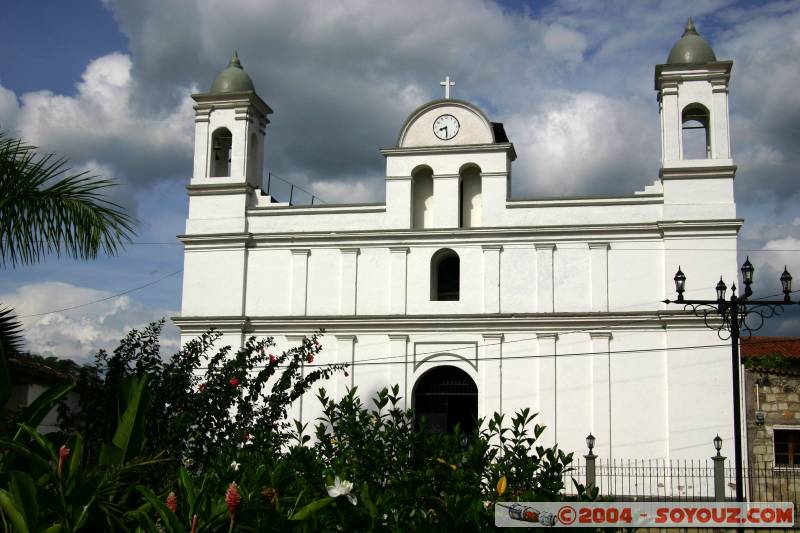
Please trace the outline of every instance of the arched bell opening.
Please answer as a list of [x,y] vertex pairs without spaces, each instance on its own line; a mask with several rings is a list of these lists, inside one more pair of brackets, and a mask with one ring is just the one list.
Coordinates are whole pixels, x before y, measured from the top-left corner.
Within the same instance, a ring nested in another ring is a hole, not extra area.
[[684,160],[693,159],[708,159],[712,157],[711,150],[711,143],[709,121],[710,116],[708,110],[700,104],[690,104],[682,111],[682,148]]
[[462,168],[460,172],[459,197],[459,226],[463,228],[481,227],[482,210],[481,195],[482,183],[481,172],[480,168],[475,165],[470,164]]
[[412,227],[416,229],[431,228],[433,224],[433,172],[431,168],[426,166],[421,166],[412,172]]
[[413,390],[412,401],[417,427],[421,422],[425,432],[429,434],[451,433],[458,424],[462,434],[470,434],[476,429],[478,416],[478,390],[476,384],[466,372],[454,366],[442,365],[428,370],[418,379]]
[[230,176],[231,160],[232,136],[231,131],[223,127],[215,130],[212,135],[212,147],[210,171],[210,177],[226,177]]

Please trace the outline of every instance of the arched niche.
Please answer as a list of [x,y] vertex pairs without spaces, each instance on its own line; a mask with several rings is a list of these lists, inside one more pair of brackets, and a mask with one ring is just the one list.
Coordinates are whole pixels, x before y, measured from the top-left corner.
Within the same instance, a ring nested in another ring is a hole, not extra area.
[[210,170],[209,177],[226,177],[230,176],[231,160],[232,136],[231,131],[224,127],[215,130],[212,134]]
[[482,198],[481,200],[482,187],[481,168],[474,164],[468,164],[461,167],[459,189],[459,226],[463,228],[480,227],[482,215]]
[[426,371],[416,382],[413,389],[412,400],[416,423],[422,423],[426,433],[451,433],[458,424],[462,434],[468,434],[476,430],[478,414],[478,389],[474,381],[465,371],[451,365],[441,365]]
[[412,227],[418,229],[429,228],[433,226],[433,207],[434,202],[433,189],[433,172],[431,168],[423,165],[416,168],[412,173]]
[[684,160],[693,159],[706,159],[711,158],[710,113],[706,107],[698,103],[694,103],[686,106],[682,112],[682,152]]

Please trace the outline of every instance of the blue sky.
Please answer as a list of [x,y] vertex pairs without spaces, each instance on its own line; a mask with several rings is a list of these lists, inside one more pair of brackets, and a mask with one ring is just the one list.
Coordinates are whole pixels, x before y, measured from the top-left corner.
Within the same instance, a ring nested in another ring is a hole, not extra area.
[[[0,29],[0,126],[42,148],[69,157],[74,168],[114,177],[120,184],[112,197],[130,209],[139,221],[137,242],[117,257],[81,262],[52,258],[41,264],[7,271],[0,281],[0,301],[13,303],[23,316],[80,304],[149,283],[181,268],[183,251],[174,236],[182,231],[187,205],[184,187],[191,171],[192,113],[189,93],[205,90],[236,47],[261,96],[275,109],[267,136],[266,168],[330,201],[382,201],[383,171],[379,148],[392,144],[405,116],[420,103],[439,96],[439,80],[447,73],[456,80],[455,96],[477,102],[496,120],[503,121],[519,155],[514,171],[514,194],[527,196],[630,194],[655,180],[658,168],[658,118],[652,79],[654,65],[663,62],[690,14],[721,59],[735,60],[730,98],[734,160],[739,166],[736,189],[739,212],[747,220],[739,246],[754,259],[761,280],[776,278],[785,263],[800,273],[800,219],[796,170],[800,164],[800,2],[740,2],[721,0],[702,2],[485,2],[478,0],[424,2],[411,11],[404,2],[319,2],[119,0],[74,2],[7,0]],[[110,347],[125,329],[179,311],[180,274],[121,298],[67,312],[26,319],[31,349],[84,359],[98,347]],[[795,323],[780,322],[770,332],[792,334]],[[315,124],[312,132],[298,124]]]

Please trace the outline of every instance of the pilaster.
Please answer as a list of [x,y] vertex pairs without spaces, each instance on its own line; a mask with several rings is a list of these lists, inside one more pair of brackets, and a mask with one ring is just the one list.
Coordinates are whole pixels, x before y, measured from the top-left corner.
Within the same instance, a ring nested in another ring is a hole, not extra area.
[[390,314],[397,315],[402,315],[406,314],[407,306],[407,256],[409,251],[409,247],[390,247],[390,254],[391,259],[390,268],[390,285],[389,289],[390,305]]
[[357,314],[357,279],[359,248],[342,248],[340,251],[340,300],[339,313],[343,315],[353,315]]
[[591,432],[600,442],[604,443],[603,447],[605,451],[603,455],[610,459],[612,455],[612,426],[610,358],[610,344],[612,337],[612,332],[590,332],[593,354],[592,359],[592,403]]
[[501,259],[502,245],[485,245],[482,247],[483,253],[483,307],[484,313],[500,313],[500,291]]
[[589,243],[591,262],[591,310],[595,312],[609,311],[608,292],[608,257],[609,243]]
[[537,258],[537,307],[536,311],[540,313],[554,312],[554,253],[556,246],[554,243],[535,243],[536,254]]
[[308,258],[310,254],[310,249],[293,249],[291,252],[291,285],[290,308],[290,314],[294,316],[306,316],[307,308],[308,264]]

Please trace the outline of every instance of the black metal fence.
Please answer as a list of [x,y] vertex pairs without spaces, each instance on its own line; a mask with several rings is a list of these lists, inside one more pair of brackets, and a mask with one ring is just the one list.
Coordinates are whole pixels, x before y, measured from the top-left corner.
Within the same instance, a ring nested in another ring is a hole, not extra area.
[[[625,460],[621,459],[603,460],[599,458],[595,460],[595,483],[601,496],[618,501],[657,501],[669,502],[692,501],[716,501],[713,460]],[[745,467],[743,474],[745,482],[744,493],[747,500],[755,502],[790,502],[794,504],[796,517],[800,501],[800,468],[775,468],[771,462]],[[587,463],[582,457],[573,461],[572,470],[564,474],[565,493],[573,496],[576,492],[572,479],[586,486],[587,476]],[[726,461],[723,469],[724,483],[724,501],[735,501],[735,469],[731,461]],[[797,523],[793,529],[800,529]]]

